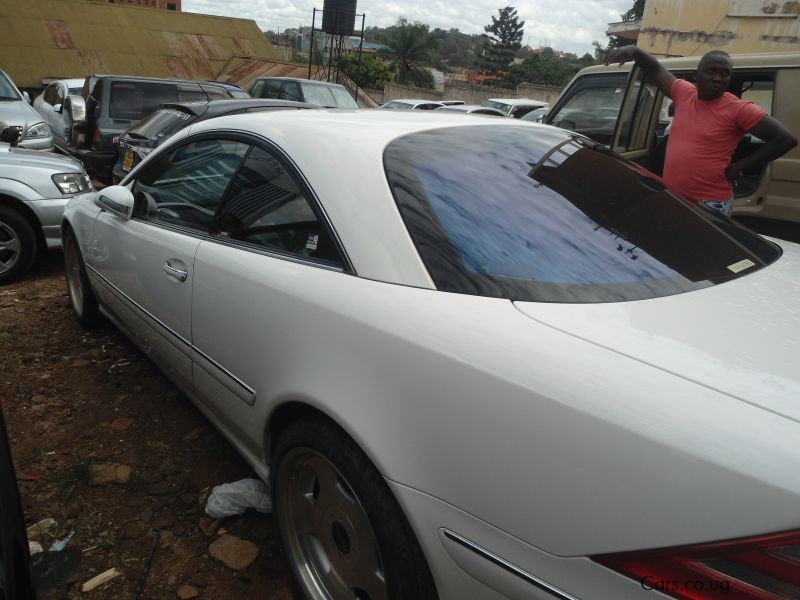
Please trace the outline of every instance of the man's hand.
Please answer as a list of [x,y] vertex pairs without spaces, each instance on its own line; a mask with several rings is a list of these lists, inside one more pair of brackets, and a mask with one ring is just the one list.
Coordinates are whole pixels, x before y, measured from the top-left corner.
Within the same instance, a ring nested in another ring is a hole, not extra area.
[[629,45],[615,49],[607,55],[604,63],[606,66],[614,62],[618,62],[620,67],[625,63],[634,59],[634,55],[637,49],[636,45]]
[[727,180],[731,181],[743,175],[743,169],[741,165],[737,162],[731,162],[727,167],[725,171],[725,176]]

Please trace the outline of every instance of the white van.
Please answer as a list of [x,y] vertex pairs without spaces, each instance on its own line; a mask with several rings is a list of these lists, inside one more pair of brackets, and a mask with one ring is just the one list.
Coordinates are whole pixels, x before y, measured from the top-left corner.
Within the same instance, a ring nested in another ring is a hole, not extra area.
[[[580,71],[561,94],[545,117],[544,122],[579,132],[657,173],[663,168],[666,128],[670,121],[667,111],[670,102],[653,83],[643,81],[643,72],[631,61],[620,67],[616,65],[590,67]],[[734,70],[728,91],[744,99],[755,102],[800,138],[800,111],[797,106],[800,95],[800,52],[767,54],[732,55]],[[756,171],[746,173],[734,182],[735,197],[733,214],[757,216],[800,222],[800,145],[782,157]],[[679,77],[691,80],[701,56],[661,59],[662,65]],[[748,134],[733,154],[737,159],[755,151],[762,140]]]

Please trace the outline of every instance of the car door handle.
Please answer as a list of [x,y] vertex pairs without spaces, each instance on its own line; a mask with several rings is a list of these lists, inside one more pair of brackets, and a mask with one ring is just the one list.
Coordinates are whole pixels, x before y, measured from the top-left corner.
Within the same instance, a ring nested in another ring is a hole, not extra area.
[[173,266],[171,261],[172,259],[165,261],[163,266],[164,270],[167,274],[176,278],[181,282],[185,282],[188,277],[188,271],[184,269],[178,268]]

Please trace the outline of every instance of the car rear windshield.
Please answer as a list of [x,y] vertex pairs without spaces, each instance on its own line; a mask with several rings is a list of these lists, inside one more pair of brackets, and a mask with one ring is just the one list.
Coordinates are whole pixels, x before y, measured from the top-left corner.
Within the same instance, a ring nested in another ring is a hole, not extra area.
[[358,105],[345,89],[341,87],[309,83],[301,83],[305,102],[327,107],[348,108],[358,108]]
[[656,176],[583,137],[546,126],[522,125],[515,127],[495,124],[446,128],[415,133],[394,140],[384,152],[386,175],[408,230],[436,286],[445,291],[527,301],[585,303],[636,300],[671,295],[722,283],[758,270],[778,258],[781,249],[725,217],[693,205],[664,188]]
[[154,139],[160,136],[163,137],[169,136],[186,126],[192,118],[192,114],[173,108],[163,108],[152,113],[139,122],[127,132],[130,137],[142,139]]
[[139,120],[156,110],[160,104],[178,101],[178,85],[173,83],[145,82],[132,81],[130,82],[113,82],[111,85],[109,114],[110,118],[129,120]]

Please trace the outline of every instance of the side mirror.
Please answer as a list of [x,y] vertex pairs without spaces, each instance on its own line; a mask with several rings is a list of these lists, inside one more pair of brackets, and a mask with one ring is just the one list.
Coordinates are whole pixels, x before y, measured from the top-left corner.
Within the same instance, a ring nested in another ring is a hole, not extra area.
[[134,204],[134,198],[129,189],[123,186],[116,185],[104,188],[98,192],[95,200],[95,204],[102,209],[123,220],[129,220],[132,215]]
[[[18,141],[21,136],[21,131],[17,127],[11,126],[5,127],[0,127],[0,142],[4,142],[9,144],[15,147]],[[5,125],[4,123],[1,125]]]
[[25,101],[29,104],[31,104],[31,98],[28,92],[27,91],[23,91],[22,94]]
[[57,104],[55,105],[54,106],[54,110],[55,112],[60,114],[63,113],[63,104]]

